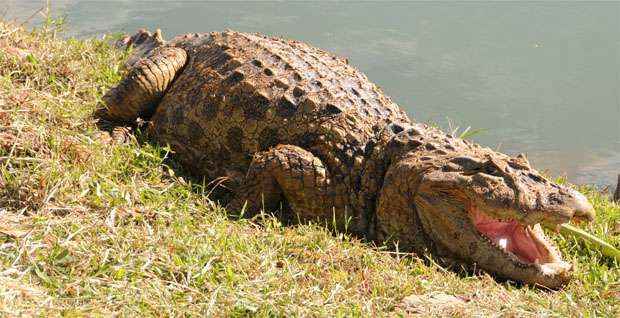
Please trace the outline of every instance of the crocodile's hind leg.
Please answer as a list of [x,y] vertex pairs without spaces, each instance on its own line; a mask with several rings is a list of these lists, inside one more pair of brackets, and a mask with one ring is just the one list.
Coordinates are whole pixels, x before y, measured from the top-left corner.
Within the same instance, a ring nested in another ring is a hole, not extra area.
[[303,220],[321,220],[331,222],[335,212],[338,223],[343,213],[345,204],[338,196],[330,181],[329,173],[321,161],[311,153],[296,146],[286,145],[279,145],[269,150],[255,154],[245,178],[228,208],[231,212],[239,212],[245,205],[245,210],[251,214],[261,210],[271,212],[282,208],[282,219],[287,223]]
[[95,116],[116,122],[133,123],[137,117],[147,118],[152,115],[157,105],[179,71],[186,64],[187,54],[183,49],[174,47],[160,47],[154,49],[143,59],[139,60],[117,86],[108,91],[103,98],[104,107],[98,110]]

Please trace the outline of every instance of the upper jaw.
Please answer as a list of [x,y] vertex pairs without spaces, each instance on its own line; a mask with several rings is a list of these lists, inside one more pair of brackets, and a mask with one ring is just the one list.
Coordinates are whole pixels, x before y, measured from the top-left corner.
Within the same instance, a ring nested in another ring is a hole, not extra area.
[[558,195],[561,198],[560,203],[552,202],[551,195],[543,202],[540,200],[516,200],[515,204],[508,207],[502,204],[498,204],[498,200],[483,200],[479,206],[488,214],[498,219],[514,219],[525,225],[532,226],[538,224],[554,230],[559,226],[573,221],[580,222],[590,222],[594,221],[596,214],[595,209],[586,197],[578,191],[568,188],[562,187]]

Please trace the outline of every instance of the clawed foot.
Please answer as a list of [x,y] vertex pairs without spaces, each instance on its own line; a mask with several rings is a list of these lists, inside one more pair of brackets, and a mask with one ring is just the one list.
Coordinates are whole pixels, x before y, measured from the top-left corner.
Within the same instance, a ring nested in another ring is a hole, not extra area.
[[115,47],[122,49],[129,49],[131,46],[134,50],[124,65],[128,68],[131,67],[142,58],[148,55],[149,52],[158,47],[162,46],[165,42],[160,29],[157,29],[153,34],[145,29],[140,29],[133,36],[126,35],[115,43]]

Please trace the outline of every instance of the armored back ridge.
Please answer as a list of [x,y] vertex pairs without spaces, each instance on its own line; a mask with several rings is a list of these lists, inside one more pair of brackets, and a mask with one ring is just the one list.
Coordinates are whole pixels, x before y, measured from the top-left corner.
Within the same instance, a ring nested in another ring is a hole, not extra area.
[[349,65],[346,60],[300,42],[230,31],[219,33],[183,35],[165,43],[160,35],[141,31],[125,42],[136,47],[128,76],[104,97],[107,104],[105,118],[128,122],[141,116],[150,121],[150,131],[157,142],[171,145],[178,160],[192,173],[210,179],[225,178],[235,195],[228,208],[233,211],[246,207],[247,211],[280,210],[284,218],[292,220],[316,220],[331,224],[334,219],[337,227],[380,242],[398,241],[401,247],[419,253],[430,252],[443,258],[481,267],[500,276],[551,287],[560,287],[570,276],[571,267],[545,238],[539,224],[552,227],[575,218],[593,219],[593,209],[581,194],[550,182],[530,167],[524,156],[513,158],[445,134],[424,124],[415,123],[359,71]]

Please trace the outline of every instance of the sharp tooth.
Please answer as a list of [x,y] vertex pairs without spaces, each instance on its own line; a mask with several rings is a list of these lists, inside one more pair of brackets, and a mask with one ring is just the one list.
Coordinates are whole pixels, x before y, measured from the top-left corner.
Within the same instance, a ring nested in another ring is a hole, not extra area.
[[500,238],[498,242],[498,245],[504,250],[506,250],[508,240],[506,239],[508,238]]

